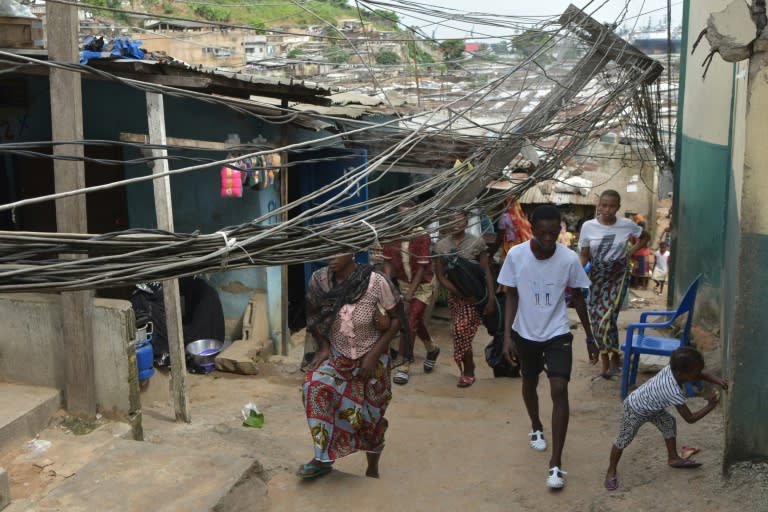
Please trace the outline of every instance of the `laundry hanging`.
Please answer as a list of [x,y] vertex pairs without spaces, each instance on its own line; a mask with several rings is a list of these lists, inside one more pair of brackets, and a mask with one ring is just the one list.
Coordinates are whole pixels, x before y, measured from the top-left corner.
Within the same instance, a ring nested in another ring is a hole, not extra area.
[[222,166],[220,171],[221,183],[220,195],[224,198],[235,197],[242,197],[243,189],[243,179],[242,172],[232,167],[226,166]]
[[276,153],[243,158],[221,168],[221,197],[227,198],[234,197],[242,197],[244,186],[257,191],[264,190],[269,187],[274,186],[279,176],[281,161],[280,155]]

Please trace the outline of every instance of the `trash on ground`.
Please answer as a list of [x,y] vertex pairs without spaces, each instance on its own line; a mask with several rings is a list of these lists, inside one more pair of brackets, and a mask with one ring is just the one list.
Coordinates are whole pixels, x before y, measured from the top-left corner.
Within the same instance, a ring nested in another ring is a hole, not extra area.
[[264,423],[264,415],[258,410],[257,406],[252,402],[250,402],[241,408],[241,412],[243,419],[243,426],[260,428]]

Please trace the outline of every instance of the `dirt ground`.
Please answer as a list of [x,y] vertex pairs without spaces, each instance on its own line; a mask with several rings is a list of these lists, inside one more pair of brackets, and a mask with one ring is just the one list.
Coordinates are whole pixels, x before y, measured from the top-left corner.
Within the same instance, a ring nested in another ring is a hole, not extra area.
[[[620,413],[619,380],[592,379],[597,370],[588,364],[581,328],[575,330],[575,363],[570,389],[571,418],[563,463],[568,485],[562,491],[551,491],[545,487],[549,453],[534,452],[528,445],[529,421],[522,401],[520,379],[494,379],[481,354],[489,336],[481,332],[474,341],[478,381],[468,389],[456,388],[457,370],[451,358],[450,327],[445,310],[437,309],[431,323],[433,334],[443,348],[436,370],[428,376],[421,371],[423,348],[417,345],[417,363],[407,386],[394,386],[394,398],[388,410],[387,447],[382,455],[379,480],[364,477],[365,457],[359,453],[338,461],[330,474],[313,481],[301,481],[292,474],[298,465],[312,458],[311,441],[302,410],[300,388],[304,375],[298,370],[303,335],[293,337],[297,345],[289,357],[273,356],[256,377],[221,373],[188,376],[193,424],[176,424],[167,402],[143,403],[146,441],[158,443],[205,443],[222,446],[236,442],[248,447],[264,467],[260,475],[266,483],[266,495],[221,510],[328,511],[344,510],[475,511],[527,510],[536,511],[687,511],[712,512],[726,510],[768,511],[768,467],[746,464],[736,468],[728,479],[722,474],[723,426],[721,407],[693,426],[678,418],[679,444],[699,447],[702,451],[694,457],[705,465],[693,470],[670,469],[665,463],[665,450],[659,432],[646,425],[625,452],[619,468],[620,490],[608,493],[602,485],[610,447],[616,435]],[[240,408],[254,401],[266,417],[263,429],[241,427]],[[15,477],[11,463],[12,491],[31,494],[48,484]],[[549,430],[550,407],[546,378],[539,384],[545,436]],[[634,303],[645,309],[663,308],[662,302],[650,292],[637,292],[646,302]],[[637,318],[641,309],[633,308],[623,313],[622,325]],[[713,367],[719,359],[716,348],[706,354]],[[698,397],[689,405],[695,410],[705,403]]]

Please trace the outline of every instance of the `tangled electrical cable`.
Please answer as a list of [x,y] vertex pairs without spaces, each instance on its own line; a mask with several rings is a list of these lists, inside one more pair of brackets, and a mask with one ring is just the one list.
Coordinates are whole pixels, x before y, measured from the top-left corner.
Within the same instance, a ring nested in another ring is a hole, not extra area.
[[[321,142],[365,145],[376,141],[380,147],[365,164],[349,169],[337,180],[297,200],[244,223],[209,233],[171,233],[158,230],[134,229],[101,235],[21,232],[0,232],[0,292],[80,290],[113,287],[244,267],[292,264],[327,258],[335,254],[362,250],[408,237],[414,227],[434,223],[449,226],[456,210],[497,210],[507,197],[519,197],[531,186],[554,177],[595,135],[606,129],[606,118],[615,124],[628,123],[633,117],[642,120],[641,135],[650,142],[656,160],[667,158],[657,132],[658,106],[645,74],[636,67],[604,62],[609,43],[599,37],[592,46],[581,44],[577,50],[583,61],[591,59],[611,71],[610,81],[601,76],[576,78],[565,65],[545,67],[537,61],[538,51],[469,92],[415,114],[380,123],[334,118],[340,132],[314,141],[277,148],[244,148],[250,156],[272,151],[306,150]],[[397,164],[412,157],[445,159],[447,141],[464,143],[464,162],[393,192],[358,203],[342,206],[362,186],[382,179]],[[59,158],[31,148],[54,144],[122,144],[128,149],[174,149],[166,146],[108,141],[49,142],[0,144],[0,152]],[[227,105],[225,99],[114,77],[99,70],[99,75],[132,87]],[[149,175],[76,191],[0,205],[0,212],[37,202],[155,179],[161,175]],[[511,98],[515,104],[502,121],[482,121],[483,107],[496,97]],[[525,178],[510,182],[510,172],[525,165],[521,151],[526,145],[542,153],[537,165]],[[210,169],[234,161],[234,157],[217,160],[170,156],[196,165],[170,171],[166,175]],[[535,101],[541,83],[572,93],[556,101]],[[95,72],[83,66],[44,63],[82,73]],[[506,191],[487,187],[492,180],[509,181]],[[101,160],[107,164],[150,162],[155,156],[119,162]],[[397,206],[414,199],[417,205],[398,214]],[[297,165],[310,162],[311,155],[282,165]],[[287,119],[297,111],[281,109]]]

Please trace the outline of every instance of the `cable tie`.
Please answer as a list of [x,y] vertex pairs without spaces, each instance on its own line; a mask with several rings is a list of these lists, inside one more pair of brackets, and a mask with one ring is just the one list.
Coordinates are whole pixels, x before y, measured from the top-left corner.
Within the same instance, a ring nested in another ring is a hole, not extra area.
[[226,232],[222,231],[216,231],[215,234],[219,234],[223,237],[224,245],[227,250],[224,255],[221,262],[220,269],[221,272],[225,271],[228,265],[230,250],[236,243],[236,239],[234,238],[230,240],[228,237]]
[[234,238],[230,240],[228,237],[226,232],[222,231],[216,231],[215,234],[218,234],[222,236],[224,241],[225,247],[230,248],[232,248],[236,243],[236,238]]
[[369,223],[365,220],[361,219],[361,221],[359,221],[369,227],[372,231],[374,235],[375,241],[376,244],[380,246],[382,244],[380,244],[377,231],[374,226]]

